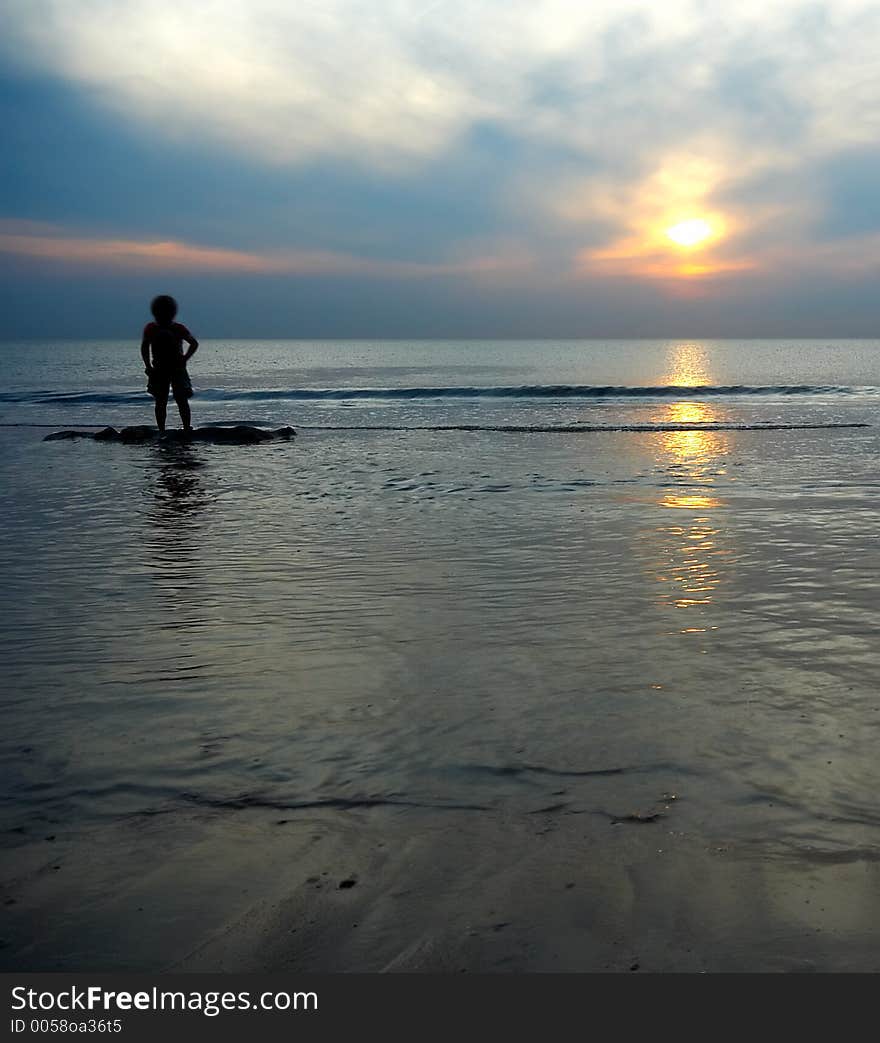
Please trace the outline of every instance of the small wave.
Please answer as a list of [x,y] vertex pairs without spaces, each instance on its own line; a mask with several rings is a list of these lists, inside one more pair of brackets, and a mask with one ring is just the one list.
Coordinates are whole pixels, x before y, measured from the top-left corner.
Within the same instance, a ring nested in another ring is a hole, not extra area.
[[331,431],[430,432],[489,432],[512,433],[576,433],[631,432],[636,433],[706,431],[773,431],[820,430],[866,428],[872,425],[863,422],[839,423],[686,423],[599,425],[579,424],[557,425],[552,424],[542,425],[513,424],[507,425],[454,424],[444,425],[297,425],[297,430]]
[[[764,396],[768,397],[854,395],[879,394],[879,388],[836,385],[670,385],[642,386],[561,384],[557,385],[410,387],[357,387],[261,389],[206,388],[198,390],[198,399],[209,402],[246,401],[332,401],[442,399],[649,399]],[[148,398],[145,391],[122,391],[64,392],[44,390],[20,390],[0,392],[0,402],[61,405],[136,404]]]
[[[319,425],[297,424],[297,431],[364,432],[487,432],[510,433],[589,433],[614,432],[651,433],[701,431],[780,431],[853,429],[870,428],[871,424],[863,422],[787,423],[680,423],[644,424],[596,425],[580,423],[570,424],[520,424],[498,425],[463,424],[435,425]],[[236,421],[216,420],[207,425],[212,427],[249,426],[261,428],[267,426],[261,421]],[[0,428],[57,428],[58,424],[28,422],[0,423]],[[83,428],[102,428],[105,424],[82,424]]]
[[[183,793],[182,798],[186,801],[206,807],[227,810],[263,809],[285,811],[332,809],[347,810],[383,807],[399,807],[439,810],[490,811],[486,805],[467,803],[425,802],[392,796],[386,797],[332,797],[286,801],[277,800],[259,795],[246,794],[230,797],[213,797],[196,793]],[[156,813],[152,808],[147,814]]]

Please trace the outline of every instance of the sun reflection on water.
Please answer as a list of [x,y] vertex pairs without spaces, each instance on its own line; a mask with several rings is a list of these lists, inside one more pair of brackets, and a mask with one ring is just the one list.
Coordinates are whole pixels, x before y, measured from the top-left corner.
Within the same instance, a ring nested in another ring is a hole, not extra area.
[[[657,530],[659,558],[656,564],[655,579],[663,585],[660,595],[661,603],[679,608],[687,608],[709,604],[722,580],[719,558],[718,538],[721,532],[707,518],[700,516],[683,524],[660,526]],[[688,627],[684,632],[701,631],[705,628]]]
[[[730,450],[729,432],[710,429],[703,430],[697,429],[664,431],[660,437],[666,466],[674,465],[684,479],[693,481],[710,482],[724,472],[724,459]],[[665,405],[651,419],[654,424],[701,424],[712,425],[722,423],[727,418],[723,412],[703,402],[691,401],[677,401]]]
[[710,509],[723,506],[723,501],[717,497],[697,496],[684,496],[676,494],[667,494],[659,501],[659,505],[668,508],[691,509]]
[[[701,344],[683,343],[671,348],[663,383],[669,386],[681,386],[683,399],[663,403],[651,419],[657,425],[687,424],[707,425],[707,429],[674,430],[658,432],[655,441],[656,465],[666,478],[656,506],[678,512],[691,512],[654,528],[652,536],[655,549],[655,578],[662,585],[659,597],[662,604],[681,609],[691,609],[710,604],[724,578],[723,564],[731,552],[723,546],[717,511],[725,506],[725,501],[713,488],[726,473],[726,459],[732,448],[731,432],[714,430],[710,425],[722,423],[728,418],[724,411],[699,397],[699,388],[712,383],[708,353]],[[681,633],[704,633],[708,627],[690,626],[681,629]]]
[[662,382],[669,386],[694,387],[711,383],[709,354],[703,344],[682,342],[672,346],[667,359],[667,370]]

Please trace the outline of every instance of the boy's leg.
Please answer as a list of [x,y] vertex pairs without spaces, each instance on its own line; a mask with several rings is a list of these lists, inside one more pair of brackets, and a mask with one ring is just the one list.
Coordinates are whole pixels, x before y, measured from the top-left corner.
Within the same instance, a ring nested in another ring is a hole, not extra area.
[[186,431],[191,429],[191,410],[186,395],[182,393],[175,393],[174,397],[180,414],[183,427]]
[[167,405],[168,391],[167,388],[163,391],[157,391],[155,395],[155,413],[157,425],[160,432],[164,432],[166,423]]

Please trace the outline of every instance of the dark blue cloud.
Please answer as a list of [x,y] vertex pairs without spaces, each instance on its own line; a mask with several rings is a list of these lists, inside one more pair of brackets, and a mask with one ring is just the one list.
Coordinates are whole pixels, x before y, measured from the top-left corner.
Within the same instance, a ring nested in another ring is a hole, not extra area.
[[727,119],[737,121],[742,141],[755,144],[767,142],[777,147],[783,143],[797,149],[809,122],[810,109],[805,100],[795,100],[784,78],[785,69],[779,62],[765,55],[746,53],[720,64],[713,77],[713,89],[717,97],[719,110]]
[[825,241],[861,235],[880,230],[880,147],[843,152],[818,167],[816,174],[822,205],[822,212],[816,228],[816,235]]
[[0,111],[6,144],[0,169],[0,196],[5,217],[62,223],[74,229],[117,231],[129,225],[144,227],[200,205],[202,194],[195,176],[198,169],[198,157],[184,150],[155,145],[120,120],[109,120],[93,107],[82,94],[54,80],[0,80]]
[[2,216],[53,223],[92,234],[181,239],[246,250],[292,247],[353,252],[368,257],[436,261],[467,238],[490,236],[510,228],[511,220],[498,191],[503,178],[521,159],[522,146],[489,127],[473,127],[450,151],[417,170],[373,173],[338,162],[319,161],[302,168],[268,167],[204,143],[157,138],[96,107],[87,96],[55,81],[0,80],[0,111],[6,142],[0,173]]

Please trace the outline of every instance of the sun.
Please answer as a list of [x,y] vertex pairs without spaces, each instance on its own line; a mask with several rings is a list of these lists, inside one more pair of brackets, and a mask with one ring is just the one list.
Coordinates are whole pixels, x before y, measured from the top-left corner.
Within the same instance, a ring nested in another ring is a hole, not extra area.
[[665,229],[665,236],[678,245],[684,247],[692,247],[698,245],[713,236],[713,227],[705,220],[697,218],[683,221]]

